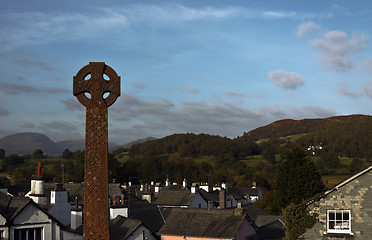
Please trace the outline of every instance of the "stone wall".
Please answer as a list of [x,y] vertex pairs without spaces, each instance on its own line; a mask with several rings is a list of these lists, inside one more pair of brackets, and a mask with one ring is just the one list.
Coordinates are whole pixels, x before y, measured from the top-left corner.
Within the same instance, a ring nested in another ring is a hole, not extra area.
[[[303,235],[304,239],[335,239],[339,240],[344,239],[371,239],[372,233],[372,170],[369,171],[342,186],[337,190],[331,192],[316,202],[310,205],[311,211],[318,214],[318,218],[319,222],[317,223]],[[327,210],[351,210],[351,230],[352,234],[333,234],[327,233]]]

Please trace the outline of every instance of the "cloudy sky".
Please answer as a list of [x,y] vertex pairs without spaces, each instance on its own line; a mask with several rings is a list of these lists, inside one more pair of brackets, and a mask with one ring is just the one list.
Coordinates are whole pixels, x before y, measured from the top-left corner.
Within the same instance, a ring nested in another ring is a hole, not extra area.
[[162,137],[175,133],[205,133],[235,138],[243,133],[278,120],[288,118],[296,119],[329,117],[339,115],[372,113],[372,4],[368,1],[325,0],[319,1],[243,1],[201,0],[189,1],[66,1],[49,0],[23,1],[1,0],[0,16],[0,137],[19,132],[36,132],[46,134],[54,141],[83,138],[85,129],[85,109],[72,94],[72,78],[81,68],[91,62],[105,62],[121,76],[121,96],[109,109],[109,139],[117,143],[123,143],[150,136]]

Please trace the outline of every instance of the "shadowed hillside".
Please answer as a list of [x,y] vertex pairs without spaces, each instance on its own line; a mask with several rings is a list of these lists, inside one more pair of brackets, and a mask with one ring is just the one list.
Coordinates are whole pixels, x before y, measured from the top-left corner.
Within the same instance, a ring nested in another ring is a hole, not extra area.
[[36,149],[41,149],[44,153],[44,154],[48,155],[60,154],[58,145],[45,135],[37,133],[19,133],[4,137],[0,139],[0,148],[5,149],[7,155],[12,154],[30,154]]
[[260,127],[251,131],[244,133],[243,137],[250,140],[255,141],[268,138],[277,138],[284,137],[297,134],[310,133],[334,126],[336,124],[347,121],[353,121],[357,126],[360,121],[367,119],[369,119],[372,117],[365,115],[349,115],[347,116],[337,116],[328,118],[320,119],[308,119],[298,120],[286,119],[277,121],[270,124],[266,126]]

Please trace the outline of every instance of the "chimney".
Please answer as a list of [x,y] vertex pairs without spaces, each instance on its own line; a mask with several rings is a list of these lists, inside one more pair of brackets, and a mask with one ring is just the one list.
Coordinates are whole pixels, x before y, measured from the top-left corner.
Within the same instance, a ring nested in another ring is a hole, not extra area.
[[41,178],[43,177],[43,166],[42,162],[38,162],[38,177]]
[[199,185],[197,183],[193,183],[191,187],[191,193],[196,193],[199,189]]
[[256,188],[257,186],[256,181],[253,181],[252,184],[252,188]]
[[160,192],[162,188],[160,183],[156,183],[155,188],[155,193],[156,193]]
[[48,212],[55,218],[61,222],[62,224],[67,225],[71,223],[71,206],[68,201],[68,194],[66,189],[64,188],[62,183],[56,183],[54,188],[50,193],[50,203],[55,206],[51,207]]
[[124,205],[124,194],[122,192],[121,197],[121,205]]
[[82,223],[83,218],[83,214],[82,209],[79,209],[78,206],[78,199],[79,198],[75,197],[75,207],[71,209],[71,221],[70,219],[71,225],[71,229],[76,230]]
[[240,202],[238,202],[237,206],[238,207],[233,210],[234,215],[238,215],[237,216],[244,214],[244,208],[243,210],[242,206]]
[[224,209],[222,208],[226,208],[226,194],[224,189],[221,189],[220,193],[219,191],[219,208]]
[[33,176],[33,178],[31,180],[31,191],[29,195],[30,198],[34,200],[33,201],[42,207],[45,207],[47,203],[47,201],[45,193],[45,182],[42,177],[43,175],[43,167],[41,162],[38,162],[38,176]]
[[166,185],[165,183],[166,187],[170,185],[170,182],[168,178],[166,180]]

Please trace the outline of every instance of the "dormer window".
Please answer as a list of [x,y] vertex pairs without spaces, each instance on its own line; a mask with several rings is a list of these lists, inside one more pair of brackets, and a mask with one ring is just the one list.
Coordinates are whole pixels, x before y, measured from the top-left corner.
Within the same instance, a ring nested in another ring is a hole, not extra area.
[[327,233],[340,233],[351,234],[351,211],[349,210],[328,210],[327,213]]

